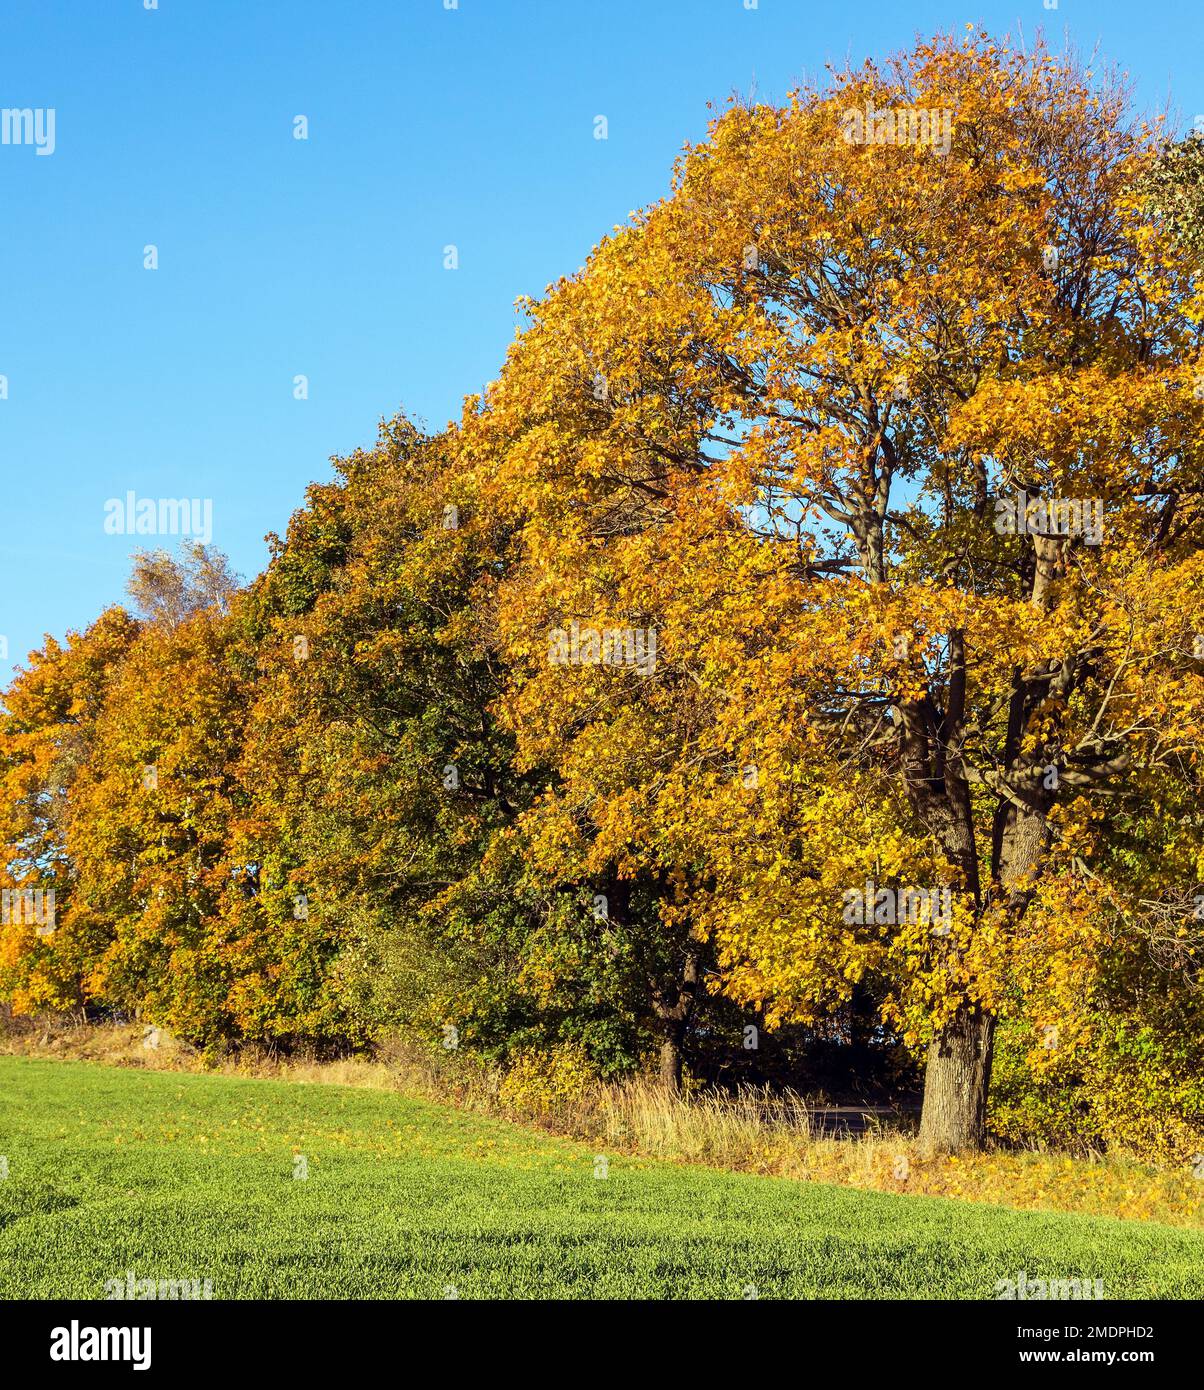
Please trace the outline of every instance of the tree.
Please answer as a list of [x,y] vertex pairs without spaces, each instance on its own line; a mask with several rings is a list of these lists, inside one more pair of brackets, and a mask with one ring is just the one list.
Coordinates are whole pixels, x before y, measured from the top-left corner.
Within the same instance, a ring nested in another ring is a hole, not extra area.
[[238,589],[238,579],[221,553],[198,542],[185,542],[178,558],[163,550],[136,552],[127,591],[136,609],[146,621],[164,626],[175,626],[197,613],[209,608],[225,613]]
[[1163,225],[1166,234],[1180,247],[1197,258],[1204,255],[1204,131],[1196,130],[1181,141],[1168,145],[1150,167],[1139,187],[1151,212]]
[[94,949],[83,989],[88,1001],[150,1018],[198,1044],[234,1035],[230,993],[239,970],[226,906],[231,878],[228,848],[231,825],[245,799],[235,776],[246,692],[230,660],[233,631],[226,612],[229,589],[191,599],[188,570],[198,557],[186,558],[178,569],[168,557],[155,557],[151,569],[137,561],[132,587],[148,616],[108,682],[87,758],[73,782],[65,820],[66,846],[76,877],[72,900],[73,920],[87,923]]
[[41,910],[32,914],[7,908],[0,923],[0,986],[18,1011],[77,1008],[85,1002],[85,980],[99,948],[84,914],[76,911],[77,868],[71,853],[68,832],[74,786],[94,755],[97,726],[110,686],[139,633],[139,624],[120,608],[109,608],[83,633],[70,633],[62,644],[48,637],[43,648],[30,654],[28,665],[17,673],[5,694],[0,724],[0,842],[6,847],[0,882],[7,893],[41,892]]
[[[995,1018],[1004,1001],[1010,953],[1049,876],[1078,872],[1057,850],[1140,772],[1167,776],[1198,747],[1199,669],[1183,608],[1199,597],[1199,406],[1189,390],[1199,353],[1188,265],[1145,219],[1135,191],[1157,148],[1151,134],[1127,125],[1124,92],[1037,48],[1025,56],[976,35],[924,45],[887,67],[836,73],[831,90],[798,92],[786,108],[734,107],[680,163],[672,196],[612,238],[541,304],[475,422],[497,487],[522,519],[526,560],[511,582],[510,650],[518,673],[516,736],[580,785],[596,873],[608,848],[626,874],[660,873],[682,896],[665,918],[704,917],[726,963],[726,989],[799,1018],[870,971],[891,980],[883,1008],[928,1055],[922,1137],[935,1150],[983,1142]],[[538,648],[552,622],[643,623],[660,620],[657,677],[641,687],[648,716],[611,671],[555,672]],[[889,909],[849,922],[841,900],[870,879]],[[734,775],[743,762],[756,766],[753,788]],[[899,907],[927,900],[927,919]]]
[[[523,778],[513,775],[511,741],[490,712],[501,685],[484,609],[473,606],[477,585],[502,563],[506,535],[473,523],[473,497],[454,472],[448,439],[423,436],[401,416],[383,427],[376,448],[336,461],[337,480],[314,486],[249,597],[246,649],[257,676],[242,774],[253,798],[242,854],[260,867],[253,893],[288,914],[295,896],[304,896],[309,922],[323,924],[323,974],[341,1012],[340,1036],[362,1039],[389,1027],[406,1026],[440,1040],[451,1026],[458,1044],[496,1046],[499,1017],[514,1025],[514,933],[521,944],[525,919],[514,903],[512,882],[497,884],[502,902],[491,902],[481,858],[530,796]],[[478,908],[468,919],[454,906],[470,896]]]

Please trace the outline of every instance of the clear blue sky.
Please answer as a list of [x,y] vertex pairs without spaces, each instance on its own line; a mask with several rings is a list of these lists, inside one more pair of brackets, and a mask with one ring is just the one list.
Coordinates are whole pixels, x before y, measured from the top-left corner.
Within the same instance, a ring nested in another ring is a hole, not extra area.
[[[0,0],[0,106],[55,109],[55,153],[0,144],[4,261],[0,279],[0,372],[10,383],[0,413],[4,508],[0,566],[0,629],[15,663],[47,633],[82,627],[122,594],[131,550],[156,538],[105,533],[105,500],[118,496],[212,498],[214,540],[247,578],[263,566],[265,532],[284,529],[309,480],[329,477],[329,456],[372,442],[379,418],[403,407],[438,428],[495,373],[515,326],[514,299],[576,269],[602,234],[665,190],[675,153],[705,132],[708,100],[721,104],[734,88],[770,101],[830,61],[883,55],[921,35],[979,22],[995,33],[1038,30],[1100,51],[1133,74],[1142,104],[1171,102],[1188,125],[1204,107],[1204,8],[1127,0],[1015,0],[967,5],[948,0],[822,5],[805,0],[593,0],[435,0],[163,0],[149,12],[140,0]],[[143,269],[145,245],[158,246],[159,270]],[[295,375],[309,377],[309,400],[294,400]],[[460,269],[442,268],[446,244],[458,247]],[[309,140],[293,139],[295,116],[308,117]],[[593,138],[598,114],[608,117],[609,140]]]

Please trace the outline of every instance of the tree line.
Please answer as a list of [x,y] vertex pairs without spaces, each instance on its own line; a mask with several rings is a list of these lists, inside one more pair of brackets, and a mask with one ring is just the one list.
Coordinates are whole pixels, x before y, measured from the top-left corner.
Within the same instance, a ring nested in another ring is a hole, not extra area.
[[[670,194],[601,241],[580,270],[535,299],[496,379],[441,433],[399,416],[307,493],[261,575],[242,586],[211,547],[137,557],[128,604],[32,654],[6,691],[0,728],[0,806],[7,889],[54,889],[53,929],[8,910],[0,930],[0,992],[15,1009],[137,1013],[202,1045],[254,1041],[356,1048],[399,1026],[501,1060],[571,1046],[601,1078],[653,1063],[670,1089],[683,1073],[797,1080],[815,1057],[852,1059],[851,1082],[922,1083],[921,1139],[936,1151],[981,1146],[987,1133],[1179,1156],[1200,1147],[1204,844],[1199,761],[1204,738],[1200,145],[1133,117],[1123,85],[1038,46],[1022,52],[974,32],[830,76],[778,106],[732,102],[676,163]],[[847,113],[950,113],[874,131]]]

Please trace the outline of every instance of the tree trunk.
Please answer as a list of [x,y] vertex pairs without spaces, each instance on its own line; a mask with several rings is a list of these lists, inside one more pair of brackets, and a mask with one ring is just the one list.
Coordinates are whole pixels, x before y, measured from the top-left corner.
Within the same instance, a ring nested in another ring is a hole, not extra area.
[[[966,695],[966,664],[964,634],[956,630],[950,634],[950,681],[947,708],[942,712],[929,697],[899,705],[902,733],[903,770],[910,799],[925,826],[940,846],[947,862],[958,873],[958,886],[969,898],[977,915],[982,905],[973,807],[960,746]],[[924,1151],[946,1153],[983,1147],[986,1135],[986,1105],[990,1077],[994,1019],[965,1010],[931,1042],[927,1056],[920,1138]]]
[[991,1071],[994,1019],[986,1014],[963,1014],[932,1041],[928,1051],[920,1132],[920,1147],[926,1153],[955,1153],[969,1149],[980,1149],[985,1142],[987,1098]]
[[666,1036],[661,1043],[659,1072],[661,1086],[668,1094],[680,1094],[683,1069],[683,1056],[678,1031],[675,1027],[672,1033]]
[[654,1008],[660,1023],[662,1039],[661,1043],[659,1072],[661,1086],[669,1094],[680,1094],[683,1071],[683,1048],[697,993],[699,973],[697,953],[690,948],[684,955],[680,980],[673,988],[671,1001],[658,988],[654,993]]
[[[900,705],[904,776],[911,800],[941,845],[951,865],[960,869],[977,913],[982,907],[972,806],[960,750],[966,686],[966,664],[963,633],[950,633],[950,676],[948,708],[936,724],[936,739],[931,738],[931,700]],[[1058,674],[1052,666],[1038,678],[1026,680],[1022,668],[1014,669],[1003,760],[1007,778],[993,824],[990,881],[1004,890],[1012,924],[1025,914],[1050,840],[1048,813],[1054,799],[1038,755],[1023,756],[1023,738],[1030,716]],[[993,1016],[965,1009],[929,1044],[920,1132],[921,1149],[930,1153],[951,1153],[984,1147],[995,1023]],[[1033,534],[1032,605],[1045,611],[1059,563],[1061,543]]]

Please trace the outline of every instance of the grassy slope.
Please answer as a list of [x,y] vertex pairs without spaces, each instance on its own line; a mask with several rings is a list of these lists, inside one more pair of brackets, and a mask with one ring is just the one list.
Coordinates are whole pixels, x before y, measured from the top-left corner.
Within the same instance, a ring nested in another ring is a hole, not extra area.
[[[760,1297],[993,1297],[995,1281],[1024,1269],[1030,1277],[1102,1277],[1106,1297],[1204,1297],[1204,1235],[1151,1224],[1025,1213],[934,1198],[901,1197],[612,1157],[601,1181],[590,1148],[493,1120],[377,1091],[118,1069],[0,1057],[0,1152],[9,1158],[9,1179],[0,1183],[0,1295],[7,1297],[98,1297],[109,1277],[212,1278],[216,1297],[443,1297],[452,1285],[460,1297],[742,1297],[751,1285]],[[308,1181],[292,1178],[297,1151],[309,1161]]]

